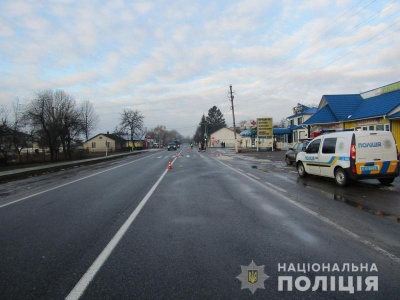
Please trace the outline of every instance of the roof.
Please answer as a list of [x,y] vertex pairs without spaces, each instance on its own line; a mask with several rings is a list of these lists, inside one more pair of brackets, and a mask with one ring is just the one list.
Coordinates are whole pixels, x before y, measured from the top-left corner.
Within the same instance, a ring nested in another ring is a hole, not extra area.
[[400,118],[400,112],[396,112],[398,113],[395,113],[386,117],[388,119],[395,119]]
[[363,101],[363,99],[360,94],[350,94],[346,95],[324,95],[321,101],[326,101],[328,106],[330,107],[332,112],[336,117],[339,121],[343,121],[347,120],[349,115],[352,115]]
[[[216,131],[210,134],[214,134],[220,131],[227,130],[231,131],[232,133],[234,132],[233,127],[230,128],[225,127],[221,128]],[[240,128],[236,128],[236,132],[239,133],[240,131],[241,133]]]
[[287,118],[287,119],[294,118],[300,116],[312,114],[315,114],[317,112],[317,108],[315,107],[310,107],[312,108],[302,105],[301,105],[304,109],[304,110],[298,113],[292,115],[288,117]]
[[333,112],[330,106],[326,105],[323,108],[316,113],[303,123],[304,124],[324,124],[335,123],[339,122],[338,118],[337,117]]
[[356,120],[374,117],[381,116],[385,116],[398,106],[400,105],[400,90],[388,93],[365,99],[362,102],[357,109],[348,120]]
[[125,139],[116,134],[112,134],[106,133],[108,134],[100,133],[96,135],[88,140],[89,141],[101,135],[105,136],[106,137],[115,141],[116,141],[124,143],[127,141]]
[[244,130],[240,132],[240,136],[245,137],[250,137],[251,135],[251,130]]
[[350,94],[346,95],[323,95],[319,105],[318,111],[306,121],[305,120],[304,124],[322,124],[337,123],[341,121],[347,121],[349,116],[352,115],[363,101],[363,98],[358,94]]
[[302,125],[290,125],[288,128],[292,130],[295,130],[307,128],[306,126]]
[[289,128],[273,128],[273,134],[276,135],[291,134],[291,131],[293,131]]
[[318,108],[316,107],[312,107],[310,108],[303,113],[305,114],[315,114],[317,112]]

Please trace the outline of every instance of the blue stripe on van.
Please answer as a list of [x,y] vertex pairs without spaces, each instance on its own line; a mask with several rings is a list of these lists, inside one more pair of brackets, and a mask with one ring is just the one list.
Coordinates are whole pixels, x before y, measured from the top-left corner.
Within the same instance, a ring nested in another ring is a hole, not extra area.
[[381,175],[383,172],[383,174],[388,172],[388,169],[390,165],[391,161],[385,161],[384,163],[383,161],[382,167],[380,171]]

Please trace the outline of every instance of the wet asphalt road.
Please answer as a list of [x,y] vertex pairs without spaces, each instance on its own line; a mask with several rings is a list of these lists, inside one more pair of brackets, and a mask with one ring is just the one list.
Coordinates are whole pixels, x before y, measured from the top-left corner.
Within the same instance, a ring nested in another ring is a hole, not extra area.
[[[215,149],[202,153],[194,152],[188,153],[184,146],[178,158],[173,157],[174,153],[163,151],[126,158],[116,162],[50,174],[8,185],[12,192],[0,199],[0,284],[0,299],[63,299],[68,296],[79,296],[83,299],[330,299],[344,298],[385,299],[397,297],[400,259],[399,223],[389,218],[379,216],[347,204],[335,195],[343,195],[344,191],[329,187],[332,182],[326,180],[305,182],[298,179],[296,174],[280,170],[280,166],[268,160],[256,162],[237,158]],[[345,291],[330,291],[317,290],[297,291],[293,283],[293,291],[279,291],[278,282],[280,276],[307,277],[314,284],[317,276],[344,276],[347,286],[349,276],[357,277],[379,276],[379,291],[355,291],[353,295]],[[378,271],[366,272],[296,272],[280,269],[278,265],[291,264],[336,264],[375,265]],[[257,288],[253,295],[236,277],[253,261],[258,266],[263,265],[268,279],[259,281],[266,289]],[[398,197],[394,191],[371,187],[367,195],[381,194],[383,198]],[[165,172],[168,161],[173,161],[173,169]]]

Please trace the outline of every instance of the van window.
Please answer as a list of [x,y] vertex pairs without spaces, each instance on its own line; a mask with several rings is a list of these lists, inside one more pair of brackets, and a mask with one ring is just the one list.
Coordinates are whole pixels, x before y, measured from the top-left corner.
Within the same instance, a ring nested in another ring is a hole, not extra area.
[[308,147],[306,152],[309,153],[318,153],[321,141],[319,138],[318,140],[316,140],[310,143]]
[[322,152],[322,153],[327,154],[334,154],[335,152],[337,138],[326,138],[323,143]]

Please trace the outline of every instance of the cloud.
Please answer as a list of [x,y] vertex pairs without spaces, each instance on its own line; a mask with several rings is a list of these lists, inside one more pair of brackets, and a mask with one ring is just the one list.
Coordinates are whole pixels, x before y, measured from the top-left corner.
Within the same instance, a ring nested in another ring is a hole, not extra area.
[[170,128],[182,128],[183,134],[192,134],[201,118],[214,104],[222,109],[228,122],[232,123],[230,104],[227,94],[231,83],[236,91],[235,106],[238,118],[253,118],[273,115],[278,121],[291,113],[291,108],[299,102],[318,103],[324,93],[353,93],[371,89],[399,80],[400,71],[396,64],[400,57],[399,4],[395,1],[356,2],[348,0],[335,1],[319,0],[311,3],[292,0],[278,2],[261,0],[200,2],[168,1],[75,1],[61,0],[34,2],[5,0],[0,3],[0,105],[18,96],[29,98],[39,89],[62,88],[78,99],[88,99],[94,102],[101,120],[98,131],[112,130],[118,122],[119,112],[127,105],[142,110],[147,128],[162,124]]

